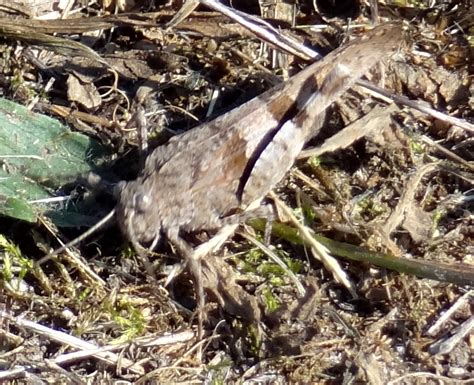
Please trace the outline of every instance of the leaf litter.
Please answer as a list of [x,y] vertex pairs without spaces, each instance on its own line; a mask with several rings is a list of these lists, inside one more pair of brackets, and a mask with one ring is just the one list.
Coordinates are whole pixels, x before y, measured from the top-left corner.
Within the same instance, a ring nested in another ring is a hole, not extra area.
[[[383,75],[368,78],[402,96],[418,99],[463,121],[460,127],[400,105],[387,105],[385,98],[355,87],[329,109],[324,132],[305,149],[294,169],[275,191],[307,229],[307,235],[322,243],[335,260],[334,271],[312,257],[312,249],[282,211],[273,225],[270,249],[281,261],[294,260],[303,266],[295,273],[307,292],[301,298],[287,273],[244,237],[235,236],[205,260],[209,335],[200,343],[193,338],[195,300],[189,276],[179,273],[179,260],[165,243],[149,258],[157,278],[151,281],[138,257],[121,240],[117,227],[103,230],[96,238],[38,267],[33,262],[58,245],[54,237],[66,241],[82,232],[63,225],[85,226],[85,222],[59,221],[48,222],[54,238],[42,223],[44,210],[37,211],[27,202],[55,195],[64,184],[76,184],[76,175],[91,170],[85,136],[78,147],[65,135],[66,154],[79,147],[81,155],[49,168],[35,158],[2,158],[4,177],[25,182],[10,189],[2,234],[2,312],[2,333],[11,359],[0,377],[8,381],[23,376],[49,381],[83,381],[92,374],[94,384],[121,381],[248,383],[258,381],[320,383],[351,381],[375,383],[412,383],[441,380],[454,383],[472,378],[472,289],[472,179],[472,131],[468,131],[473,108],[469,72],[469,26],[463,24],[462,4],[453,23],[452,15],[441,16],[439,23],[410,23],[409,48],[384,65]],[[2,84],[4,96],[25,105],[41,106],[41,111],[64,118],[74,130],[88,134],[118,155],[110,164],[110,181],[133,178],[141,162],[137,154],[138,133],[133,128],[134,107],[141,102],[147,116],[150,146],[160,145],[173,135],[196,125],[193,116],[203,121],[243,103],[302,65],[298,58],[268,50],[247,29],[216,12],[198,11],[166,31],[173,9],[159,8],[148,14],[138,4],[131,14],[108,15],[91,5],[97,16],[64,15],[63,19],[43,21],[5,16]],[[24,130],[10,136],[2,155],[61,156],[44,138],[53,123],[39,124],[41,117],[33,115],[35,141]],[[317,45],[322,41],[320,32],[283,26],[283,30],[297,40]],[[85,210],[78,203],[78,216],[110,207],[108,194],[99,194]],[[344,21],[335,18],[322,34],[327,42],[335,43],[344,27]],[[315,13],[298,10],[296,25],[321,24]],[[265,225],[252,220],[244,229],[258,239],[264,237]],[[11,144],[24,142],[39,147],[22,152]],[[134,97],[142,85],[150,89],[143,98]],[[43,90],[47,77],[55,80],[49,92]],[[348,277],[348,284],[337,283],[337,273]],[[45,358],[67,370],[44,365]],[[441,54],[435,49],[440,43],[448,48]],[[440,316],[452,307],[449,319]],[[436,322],[437,333],[427,333]],[[51,31],[61,34],[52,40]],[[52,140],[64,137],[56,132]],[[81,33],[80,41],[70,40]]]

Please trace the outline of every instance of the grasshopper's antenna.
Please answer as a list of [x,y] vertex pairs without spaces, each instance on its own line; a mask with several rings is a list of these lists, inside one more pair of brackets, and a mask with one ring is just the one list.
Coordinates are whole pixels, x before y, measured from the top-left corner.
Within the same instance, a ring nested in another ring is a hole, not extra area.
[[108,222],[112,219],[117,210],[113,209],[103,218],[97,223],[89,229],[79,236],[57,249],[40,259],[37,263],[39,265],[49,260],[53,257],[57,255],[65,250],[78,244],[95,232],[102,227]]

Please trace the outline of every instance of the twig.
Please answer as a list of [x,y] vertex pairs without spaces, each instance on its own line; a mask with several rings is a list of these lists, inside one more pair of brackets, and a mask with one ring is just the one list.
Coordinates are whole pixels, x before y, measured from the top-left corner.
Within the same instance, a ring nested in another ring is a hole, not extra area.
[[[47,327],[31,321],[13,316],[2,310],[0,310],[0,319],[3,318],[15,324],[16,326],[21,327],[60,343],[77,348],[78,349],[87,350],[91,351],[97,349],[97,346],[91,343],[70,335]],[[99,352],[92,354],[92,356],[110,365],[114,365],[118,363],[120,358],[122,362],[126,367],[132,367],[131,371],[137,374],[143,375],[145,372],[144,368],[129,360],[112,353],[106,352]]]
[[335,277],[336,281],[344,285],[351,293],[354,298],[358,297],[356,290],[346,273],[342,270],[337,259],[329,255],[329,250],[321,243],[317,241],[309,228],[301,224],[294,215],[291,209],[272,192],[268,194],[275,202],[280,209],[288,216],[293,224],[298,230],[299,234],[306,244],[310,247],[315,257],[321,261],[324,265]]
[[[320,235],[312,234],[312,237],[326,247],[333,254],[346,259],[368,263],[381,267],[400,272],[434,280],[453,283],[461,286],[470,285],[472,286],[474,282],[474,267],[467,264],[462,264],[450,265],[428,261],[409,259],[382,253],[372,252],[362,247],[335,241]],[[291,226],[280,223],[273,223],[272,235],[284,239],[295,244],[309,244],[306,239],[302,239],[298,230]],[[265,229],[265,225],[264,220],[251,220],[250,224],[255,228],[262,231]]]

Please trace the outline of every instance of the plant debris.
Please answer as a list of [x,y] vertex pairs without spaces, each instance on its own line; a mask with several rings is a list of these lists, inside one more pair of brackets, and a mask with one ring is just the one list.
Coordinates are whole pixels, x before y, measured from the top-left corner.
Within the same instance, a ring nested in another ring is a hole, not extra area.
[[[106,184],[101,191],[87,191],[76,176],[90,169],[92,158],[77,156],[64,147],[73,160],[64,166],[40,164],[37,155],[59,156],[58,141],[77,134],[56,131],[48,148],[40,139],[55,127],[51,120],[33,133],[18,129],[6,134],[2,154],[0,261],[2,382],[181,383],[341,383],[406,384],[426,382],[461,383],[474,377],[473,303],[474,261],[472,202],[473,164],[472,27],[467,16],[469,2],[436,3],[422,10],[420,2],[368,8],[356,1],[350,8],[327,10],[323,3],[288,5],[235,2],[232,9],[212,0],[186,2],[180,13],[178,3],[159,4],[150,1],[102,2],[72,2],[72,8],[61,8],[64,2],[15,1],[0,5],[2,66],[0,80],[2,97],[30,107],[35,113],[23,113],[34,123],[41,122],[40,112],[52,115],[82,134],[80,141],[101,142],[100,172],[109,183],[134,179],[142,163],[138,148],[144,141],[152,148],[167,142],[169,138],[234,108],[299,71],[310,60],[337,47],[352,35],[362,35],[371,16],[405,23],[408,39],[398,54],[370,73],[329,109],[323,131],[302,153],[293,170],[275,191],[276,220],[269,227],[264,219],[252,219],[228,240],[234,229],[225,229],[216,243],[206,244],[210,234],[195,235],[206,258],[203,268],[206,291],[206,334],[200,342],[195,337],[197,321],[194,287],[171,246],[164,243],[149,257],[149,266],[126,244],[116,226],[98,231],[93,238],[40,264],[42,257],[83,232],[92,220],[112,207]],[[74,214],[44,216],[58,208],[57,203],[42,201],[38,211],[33,200],[66,196]],[[8,179],[20,178],[24,184],[8,189]],[[1,119],[7,124],[11,107],[2,107]]]

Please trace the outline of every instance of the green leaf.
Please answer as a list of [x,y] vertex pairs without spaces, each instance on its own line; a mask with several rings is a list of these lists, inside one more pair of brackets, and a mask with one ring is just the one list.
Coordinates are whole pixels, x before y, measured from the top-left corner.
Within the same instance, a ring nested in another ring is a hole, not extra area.
[[25,201],[17,198],[11,197],[13,198],[7,198],[4,203],[0,203],[0,208],[4,207],[2,214],[8,216],[23,220],[25,221],[32,222],[36,221],[36,214],[32,207]]
[[53,206],[46,204],[40,204],[33,202],[54,197],[54,191],[66,183],[74,181],[79,174],[95,170],[101,165],[107,154],[104,148],[90,138],[81,134],[72,132],[65,126],[58,121],[46,116],[32,112],[20,105],[4,99],[0,99],[0,162],[2,166],[0,170],[0,215],[7,216],[31,222],[36,221],[38,214],[48,212],[54,217],[64,218],[66,209],[60,205]]

